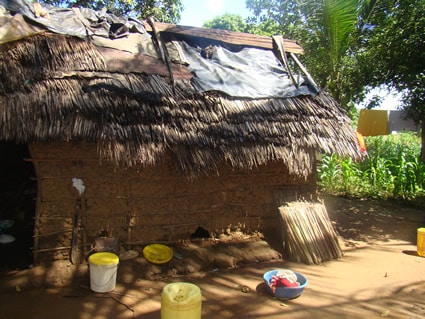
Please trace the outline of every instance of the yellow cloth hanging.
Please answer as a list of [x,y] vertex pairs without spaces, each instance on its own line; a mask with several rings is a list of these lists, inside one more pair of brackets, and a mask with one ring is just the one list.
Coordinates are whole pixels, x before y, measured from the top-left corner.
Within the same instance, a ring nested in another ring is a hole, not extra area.
[[389,128],[388,110],[370,110],[362,109],[360,111],[357,129],[357,131],[364,136],[368,136],[387,135],[389,134]]

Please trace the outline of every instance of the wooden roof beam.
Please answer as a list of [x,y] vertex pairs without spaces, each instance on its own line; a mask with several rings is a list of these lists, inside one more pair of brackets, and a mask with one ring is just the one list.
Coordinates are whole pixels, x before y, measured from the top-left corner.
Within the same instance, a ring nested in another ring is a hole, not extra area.
[[[158,22],[155,23],[156,30],[160,32],[165,32],[189,36],[196,37],[207,38],[231,44],[238,45],[249,46],[273,50],[273,41],[271,37],[238,32],[233,32],[225,30],[214,29],[184,26]],[[286,52],[298,54],[303,54],[304,50],[296,41],[285,39],[281,35]],[[145,27],[147,31],[151,32],[153,31],[150,25],[146,22]]]

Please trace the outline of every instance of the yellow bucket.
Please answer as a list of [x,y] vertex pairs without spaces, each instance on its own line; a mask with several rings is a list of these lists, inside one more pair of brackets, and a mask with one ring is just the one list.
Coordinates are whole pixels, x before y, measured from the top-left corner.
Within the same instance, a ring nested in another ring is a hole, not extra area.
[[177,282],[166,285],[163,289],[161,297],[161,319],[201,319],[201,315],[202,295],[199,287],[191,283]]
[[115,254],[108,252],[99,252],[91,255],[88,260],[89,264],[90,278],[90,287],[92,291],[99,292],[108,292],[114,290],[116,285],[117,269],[119,261],[119,257]]
[[420,256],[425,257],[425,228],[418,228],[417,231],[417,254]]

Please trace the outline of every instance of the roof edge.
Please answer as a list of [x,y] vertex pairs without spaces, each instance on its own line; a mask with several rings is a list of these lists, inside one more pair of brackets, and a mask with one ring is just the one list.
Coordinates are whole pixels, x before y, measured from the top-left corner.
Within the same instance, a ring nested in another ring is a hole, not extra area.
[[[189,36],[205,38],[211,39],[231,44],[249,46],[273,50],[273,41],[272,37],[258,35],[246,33],[229,31],[225,30],[177,25],[160,22],[155,22],[155,28],[160,32],[165,32]],[[283,38],[283,36],[279,36],[281,37],[286,52],[291,52],[297,54],[304,54],[304,50],[296,41]],[[145,22],[145,27],[148,32],[153,32],[152,28],[149,23]]]

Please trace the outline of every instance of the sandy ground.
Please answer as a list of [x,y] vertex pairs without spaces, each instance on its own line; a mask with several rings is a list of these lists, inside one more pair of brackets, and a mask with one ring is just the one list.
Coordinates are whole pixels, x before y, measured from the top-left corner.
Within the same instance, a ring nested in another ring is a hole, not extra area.
[[[425,259],[416,254],[416,228],[425,226],[425,211],[401,206],[391,202],[354,200],[325,196],[325,203],[332,221],[341,238],[341,245],[344,250],[344,258],[315,265],[305,265],[282,260],[278,251],[269,246],[266,241],[258,239],[229,243],[226,247],[201,244],[185,246],[204,253],[192,258],[186,250],[182,250],[183,260],[173,260],[172,265],[161,267],[147,265],[142,257],[120,263],[116,286],[112,293],[100,294],[92,292],[87,288],[88,278],[84,276],[70,286],[58,288],[37,288],[35,284],[38,269],[9,272],[0,277],[0,319],[32,318],[36,319],[65,318],[93,319],[114,318],[160,318],[162,288],[168,283],[177,281],[192,282],[200,287],[202,294],[202,318],[331,318],[425,318]],[[262,279],[262,274],[270,269],[287,268],[303,273],[310,282],[301,296],[291,300],[279,300],[269,294]],[[191,274],[179,275],[179,265],[184,269],[192,269]],[[207,262],[215,261],[213,267],[203,268],[202,261]],[[49,274],[50,277],[60,278],[59,274]],[[241,259],[244,250],[248,256]],[[17,292],[17,286],[23,291]]]

